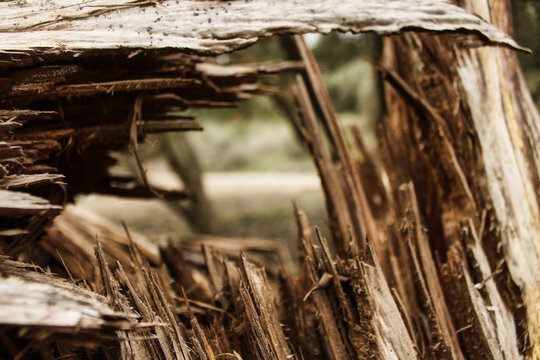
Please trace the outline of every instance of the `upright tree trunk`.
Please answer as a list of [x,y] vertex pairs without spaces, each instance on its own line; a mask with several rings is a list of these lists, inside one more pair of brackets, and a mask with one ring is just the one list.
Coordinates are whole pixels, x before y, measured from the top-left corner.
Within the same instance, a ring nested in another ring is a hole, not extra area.
[[[503,48],[487,47],[470,49],[456,47],[450,36],[439,37],[423,34],[409,34],[402,37],[391,37],[384,40],[383,71],[389,80],[386,95],[388,114],[380,130],[391,187],[396,194],[400,184],[411,179],[418,194],[418,201],[432,245],[434,256],[445,262],[458,241],[464,238],[464,220],[470,221],[487,256],[495,282],[505,304],[513,314],[522,351],[535,358],[540,357],[540,266],[539,262],[540,240],[540,117],[527,89],[515,52]],[[510,2],[506,0],[463,0],[460,5],[510,34],[512,30]],[[474,333],[466,329],[459,333],[461,341]]]

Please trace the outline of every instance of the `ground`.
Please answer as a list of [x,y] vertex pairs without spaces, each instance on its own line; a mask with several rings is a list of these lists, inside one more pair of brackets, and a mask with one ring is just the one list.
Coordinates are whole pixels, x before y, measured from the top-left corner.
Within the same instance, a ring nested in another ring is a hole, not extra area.
[[[297,244],[297,232],[292,203],[296,202],[307,214],[312,224],[321,227],[326,234],[326,212],[320,182],[312,163],[305,150],[300,146],[288,124],[283,121],[266,121],[248,122],[235,120],[231,122],[205,121],[205,132],[192,134],[190,139],[196,149],[204,168],[214,170],[204,174],[204,185],[213,207],[215,219],[215,233],[222,236],[237,237],[256,237],[284,241],[294,254]],[[193,236],[186,221],[162,200],[126,200],[110,196],[90,195],[78,197],[77,203],[118,224],[123,219],[131,229],[155,238],[162,235],[186,238]],[[155,156],[155,149],[154,156],[147,160],[146,165],[151,182],[164,188],[182,188],[181,182],[162,156]],[[149,142],[159,149],[156,143],[158,139]],[[221,155],[221,162],[215,163],[217,156]],[[124,171],[130,166],[124,166]],[[251,150],[246,151],[244,146]]]

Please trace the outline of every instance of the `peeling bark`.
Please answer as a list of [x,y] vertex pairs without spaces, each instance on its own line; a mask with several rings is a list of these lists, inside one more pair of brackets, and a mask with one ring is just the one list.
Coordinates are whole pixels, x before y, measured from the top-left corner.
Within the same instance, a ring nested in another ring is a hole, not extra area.
[[287,33],[300,34],[314,32],[328,33],[333,30],[360,32],[375,32],[383,36],[411,29],[433,31],[452,31],[472,33],[490,42],[520,48],[517,44],[505,34],[479,18],[445,1],[425,0],[417,1],[387,0],[375,2],[367,1],[342,1],[329,4],[324,1],[317,2],[301,0],[288,1],[285,7],[282,1],[257,0],[247,1],[198,1],[194,0],[178,1],[118,1],[102,0],[87,2],[71,0],[42,2],[32,2],[22,6],[13,1],[1,2],[0,9],[4,17],[0,24],[0,33],[4,33],[0,41],[0,49],[20,51],[64,50],[71,51],[123,48],[165,48],[170,47],[203,53],[217,54],[238,49],[253,43],[261,37]]

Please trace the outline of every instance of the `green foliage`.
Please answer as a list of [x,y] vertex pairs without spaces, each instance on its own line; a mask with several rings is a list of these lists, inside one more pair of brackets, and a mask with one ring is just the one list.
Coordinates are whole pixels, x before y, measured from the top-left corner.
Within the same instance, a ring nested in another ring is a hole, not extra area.
[[324,79],[335,107],[338,112],[353,112],[359,114],[372,121],[376,120],[379,113],[380,100],[377,91],[377,75],[371,64],[361,58],[354,58],[354,59],[330,72],[324,73]]
[[283,59],[286,59],[286,54],[281,45],[278,39],[274,37],[275,38],[267,38],[259,40],[256,44],[243,50],[237,51],[229,55],[230,57],[230,61],[235,63],[260,62]]
[[522,67],[530,90],[538,108],[540,105],[540,15],[540,1],[536,0],[512,0],[514,23],[514,36],[520,45],[524,46],[532,50],[534,54],[518,54],[519,59]]
[[[287,123],[274,118],[255,118],[247,119],[240,111],[232,112],[226,122],[221,120],[221,111],[205,111],[204,114],[196,113],[197,120],[206,128],[200,133],[189,133],[190,141],[194,146],[202,162],[206,171],[272,171],[276,172],[285,171],[301,172],[306,171],[314,171],[311,159],[295,137],[292,127]],[[219,118],[212,116],[217,114]]]
[[380,103],[378,87],[378,77],[370,63],[376,63],[380,53],[380,38],[372,34],[360,34],[356,35],[336,33],[331,33],[320,38],[313,51],[322,70],[324,79],[337,112],[351,112],[359,114],[369,121],[376,120],[380,112]]
[[367,59],[376,62],[380,52],[380,44],[379,37],[373,34],[358,34],[356,35],[333,32],[327,35],[322,36],[313,49],[313,52],[319,63],[323,71],[328,72],[334,71],[350,62],[360,58]]

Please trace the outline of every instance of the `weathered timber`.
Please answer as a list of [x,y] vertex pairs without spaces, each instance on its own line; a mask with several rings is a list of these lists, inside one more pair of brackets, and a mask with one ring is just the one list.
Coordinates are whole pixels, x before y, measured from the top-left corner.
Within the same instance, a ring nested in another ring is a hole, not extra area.
[[[539,357],[538,336],[539,141],[538,115],[529,98],[515,58],[509,49],[494,48],[471,49],[462,45],[499,44],[517,48],[515,42],[488,21],[511,33],[505,1],[462,1],[469,13],[444,1],[345,1],[338,3],[295,1],[95,1],[63,1],[47,2],[0,1],[0,50],[0,188],[4,198],[0,245],[4,252],[46,265],[71,281],[36,272],[33,266],[0,258],[0,299],[12,305],[0,308],[0,357],[163,359],[366,359],[510,359]],[[317,229],[314,237],[304,215],[296,208],[301,248],[299,274],[282,245],[259,239],[240,240],[215,237],[156,245],[124,228],[124,232],[70,205],[52,222],[61,205],[78,193],[101,191],[129,196],[172,195],[184,198],[190,189],[165,193],[148,182],[137,146],[147,133],[201,129],[181,112],[190,106],[225,107],[258,94],[273,94],[276,90],[257,83],[261,76],[287,70],[300,71],[294,90],[301,120],[299,130],[317,166],[325,192],[335,254]],[[382,167],[376,166],[356,130],[352,137],[362,160],[352,151],[330,100],[315,59],[301,37],[295,37],[295,60],[265,64],[220,66],[191,53],[217,54],[249,45],[261,37],[282,33],[327,32],[331,30],[401,34],[384,40],[384,59],[379,69],[386,81],[387,113],[378,130]],[[110,176],[108,169],[113,163],[107,151],[132,147],[145,184]],[[50,320],[34,314],[51,311]],[[108,343],[95,343],[94,337],[107,338]]]
[[0,325],[22,328],[27,328],[34,331],[46,330],[49,334],[53,333],[68,334],[79,333],[85,336],[93,336],[96,340],[112,335],[115,329],[122,330],[133,328],[136,315],[127,313],[115,311],[109,307],[105,298],[89,290],[75,285],[65,280],[47,273],[42,269],[38,267],[0,257],[0,272],[2,276],[0,280]]
[[[538,134],[539,115],[527,91],[515,54],[504,49],[455,49],[451,37],[445,36],[435,38],[424,34],[385,39],[383,72],[390,74],[386,94],[388,114],[381,129],[381,142],[388,153],[385,163],[392,193],[403,183],[412,180],[419,195],[418,200],[427,231],[432,239],[432,250],[444,264],[447,252],[455,270],[463,257],[448,252],[462,237],[462,222],[470,221],[486,254],[491,269],[496,272],[493,278],[506,305],[512,308],[515,331],[519,341],[510,346],[506,341],[505,354],[520,352],[523,356],[538,357],[539,327],[538,305],[540,237],[539,217]],[[512,32],[508,1],[462,1],[463,6],[508,32]],[[466,311],[477,312],[479,321],[490,306],[473,300]],[[463,305],[453,302],[451,312],[458,320],[464,309]],[[502,323],[497,321],[492,329],[494,334],[509,334]],[[468,355],[475,353],[475,346],[466,342],[461,346]],[[466,269],[454,273],[456,281],[461,276],[469,276]],[[412,71],[413,64],[424,69],[420,74]],[[489,356],[497,358],[503,349],[499,348]],[[487,322],[477,328],[489,329]],[[452,286],[445,279],[445,288]]]
[[38,214],[44,212],[52,212],[59,213],[61,209],[61,206],[52,205],[45,199],[20,192],[4,190],[0,190],[0,215],[5,216],[16,216]]
[[21,7],[12,1],[0,3],[0,10],[4,16],[0,24],[1,41],[0,46],[2,50],[31,51],[50,50],[71,51],[126,48],[177,48],[204,53],[217,54],[245,47],[262,37],[284,33],[329,32],[333,30],[390,34],[412,29],[435,31],[453,31],[474,33],[493,43],[497,43],[519,48],[517,44],[505,34],[481,19],[445,1],[424,0],[418,1],[386,0],[377,2],[352,0],[336,2],[329,8],[325,1],[314,1],[296,0],[287,2],[287,7],[280,1],[257,0],[249,1],[159,1],[119,1],[103,0],[88,2],[73,0],[55,0],[46,4],[34,2]]

